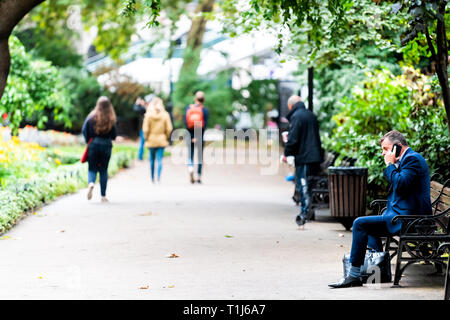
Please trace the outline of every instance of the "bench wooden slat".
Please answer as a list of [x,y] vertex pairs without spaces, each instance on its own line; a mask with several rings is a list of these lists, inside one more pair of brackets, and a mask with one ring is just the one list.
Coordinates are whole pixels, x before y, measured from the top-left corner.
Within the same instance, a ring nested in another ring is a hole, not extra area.
[[435,190],[439,192],[442,190],[443,186],[443,184],[441,184],[436,181],[432,181],[431,180],[430,185],[431,190]]
[[440,202],[446,205],[446,206],[450,206],[450,196],[444,195],[445,194],[441,195]]
[[437,209],[438,213],[440,213],[446,211],[449,207],[450,206],[443,203],[444,202],[439,201],[435,206]]
[[440,193],[441,192],[433,189],[430,189],[430,196],[431,202],[434,202],[438,197]]
[[444,187],[443,195],[445,195],[449,197],[450,197],[450,187],[446,187],[445,189]]

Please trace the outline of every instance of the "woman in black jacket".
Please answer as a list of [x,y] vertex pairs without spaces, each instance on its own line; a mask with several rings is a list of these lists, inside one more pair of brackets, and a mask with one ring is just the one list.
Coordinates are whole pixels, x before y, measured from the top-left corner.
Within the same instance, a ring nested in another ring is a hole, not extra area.
[[113,106],[107,97],[103,96],[98,99],[95,109],[87,116],[82,129],[82,132],[87,144],[91,138],[92,140],[88,148],[88,200],[92,199],[92,194],[98,171],[100,175],[101,199],[102,202],[107,202],[106,191],[108,176],[108,166],[111,155],[112,145],[112,141],[117,137],[116,122],[116,115]]

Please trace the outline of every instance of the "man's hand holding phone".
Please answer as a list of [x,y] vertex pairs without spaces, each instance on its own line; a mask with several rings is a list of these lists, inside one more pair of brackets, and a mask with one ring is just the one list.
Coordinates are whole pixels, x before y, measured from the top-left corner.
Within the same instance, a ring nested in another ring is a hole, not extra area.
[[384,160],[387,167],[390,164],[395,164],[398,160],[401,150],[401,146],[397,144],[394,144],[392,150],[386,153],[385,157],[384,155]]

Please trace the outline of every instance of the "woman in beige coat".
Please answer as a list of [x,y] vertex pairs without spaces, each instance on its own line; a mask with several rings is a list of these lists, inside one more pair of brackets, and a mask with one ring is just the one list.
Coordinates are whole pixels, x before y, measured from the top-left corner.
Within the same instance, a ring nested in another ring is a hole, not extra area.
[[143,123],[143,132],[145,140],[145,147],[149,148],[150,158],[151,177],[153,184],[155,181],[154,176],[155,162],[155,158],[157,161],[157,180],[159,184],[162,168],[162,161],[164,153],[164,148],[168,146],[170,137],[173,127],[171,121],[170,116],[164,107],[163,102],[160,98],[156,97],[152,99],[146,112]]

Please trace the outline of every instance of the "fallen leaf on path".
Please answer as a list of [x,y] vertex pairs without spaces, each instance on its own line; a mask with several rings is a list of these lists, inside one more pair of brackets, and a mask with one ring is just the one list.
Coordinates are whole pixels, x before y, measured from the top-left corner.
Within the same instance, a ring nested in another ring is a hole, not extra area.
[[233,238],[233,236],[229,235],[225,235],[226,238]]
[[148,285],[146,286],[139,287],[139,289],[144,290],[148,289],[150,287]]
[[152,213],[150,210],[149,212],[141,214],[138,215],[140,216],[151,216],[152,214]]
[[0,238],[0,240],[4,240],[11,239],[11,237],[9,236],[2,236],[4,237]]
[[169,285],[168,288],[174,288],[176,286],[172,285]]
[[165,257],[170,258],[178,258],[179,256],[174,253],[171,254]]

